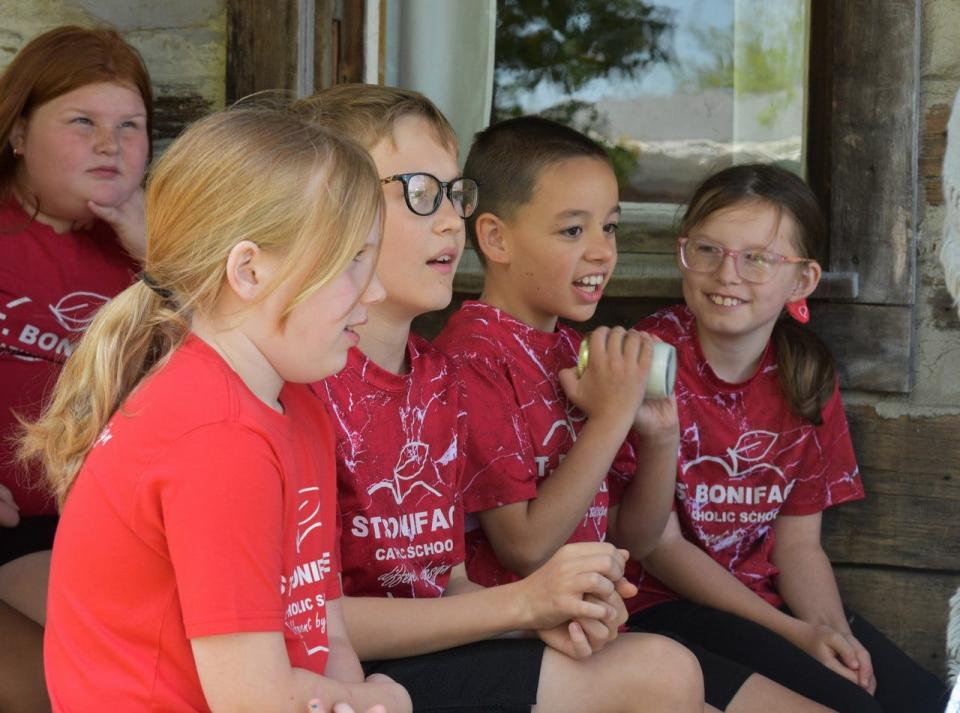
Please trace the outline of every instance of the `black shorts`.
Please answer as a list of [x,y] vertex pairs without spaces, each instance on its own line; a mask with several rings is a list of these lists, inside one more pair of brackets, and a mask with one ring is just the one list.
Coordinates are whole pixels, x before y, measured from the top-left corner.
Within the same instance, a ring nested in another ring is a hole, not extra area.
[[875,697],[831,670],[784,638],[760,625],[732,614],[685,601],[674,601],[657,605],[633,615],[628,622],[631,630],[649,631],[673,637],[689,647],[700,661],[704,676],[707,702],[722,710],[739,688],[747,677],[741,678],[732,694],[723,679],[735,665],[737,670],[760,674],[816,702],[843,713],[877,713],[885,712],[940,713],[945,703],[945,685],[914,662],[902,651],[861,617],[847,610],[848,620],[854,635],[870,653],[878,684]]
[[640,612],[631,617],[627,624],[628,630],[632,632],[657,634],[676,641],[691,651],[696,657],[703,673],[705,698],[706,703],[721,711],[725,710],[727,706],[754,671],[732,659],[714,653],[674,631],[662,629],[656,621],[645,621],[642,615],[647,612]]
[[406,688],[410,695],[415,713],[528,713],[536,703],[541,667],[545,645],[540,639],[498,639],[479,642],[428,654],[404,658],[363,662],[365,675],[376,673],[385,674]]
[[55,532],[59,518],[53,515],[22,518],[19,524],[13,528],[0,527],[0,565],[34,552],[51,549]]

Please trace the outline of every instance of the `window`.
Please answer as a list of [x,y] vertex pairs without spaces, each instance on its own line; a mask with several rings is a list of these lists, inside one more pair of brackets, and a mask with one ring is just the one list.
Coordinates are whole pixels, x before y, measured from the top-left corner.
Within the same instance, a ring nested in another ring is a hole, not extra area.
[[674,0],[605,2],[590,0],[532,3],[521,0],[497,0],[493,120],[535,112],[582,130],[606,145],[619,176],[623,201],[650,203],[683,203],[699,181],[714,170],[736,163],[755,161],[776,162],[803,175],[807,42],[809,22],[807,0]]

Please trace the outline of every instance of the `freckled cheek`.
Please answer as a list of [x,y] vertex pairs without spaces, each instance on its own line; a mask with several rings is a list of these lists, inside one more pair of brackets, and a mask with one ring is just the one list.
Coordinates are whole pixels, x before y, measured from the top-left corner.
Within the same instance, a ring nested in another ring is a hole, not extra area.
[[132,137],[121,140],[120,144],[125,152],[131,156],[135,156],[145,161],[148,151],[149,144],[145,137]]
[[27,163],[27,170],[33,180],[41,184],[56,185],[66,185],[82,172],[81,163],[71,151],[67,150],[61,151],[45,151],[39,155],[35,153]]
[[66,141],[50,146],[53,150],[47,153],[45,157],[48,164],[57,166],[58,171],[68,172],[72,170],[81,170],[86,167],[85,165],[90,152],[82,143],[75,140],[70,141]]

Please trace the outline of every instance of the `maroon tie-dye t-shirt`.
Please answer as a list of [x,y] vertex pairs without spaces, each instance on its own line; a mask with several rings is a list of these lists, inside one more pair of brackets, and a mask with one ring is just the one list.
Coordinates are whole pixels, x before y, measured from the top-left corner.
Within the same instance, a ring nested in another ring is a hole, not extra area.
[[[769,346],[752,378],[734,385],[719,379],[703,357],[696,334],[694,316],[684,304],[663,310],[641,321],[636,328],[654,334],[677,348],[678,370],[676,389],[681,434],[678,463],[676,510],[684,536],[733,573],[742,583],[775,606],[782,604],[773,581],[778,572],[770,557],[774,544],[773,522],[780,514],[796,516],[816,513],[834,505],[864,497],[863,489],[838,388],[822,412],[823,423],[816,427],[793,413],[781,394],[773,345]],[[628,605],[633,612],[677,597],[666,586],[636,566],[631,573],[641,592]]]
[[[551,475],[574,444],[587,417],[567,399],[559,382],[559,370],[575,366],[581,335],[571,327],[560,324],[554,332],[542,332],[485,303],[468,301],[452,316],[435,343],[455,360],[465,383],[468,436],[465,449],[464,502],[467,512],[476,512],[536,498],[538,484]],[[634,449],[625,442],[588,509],[567,542],[602,541],[606,537],[608,506],[616,501],[635,471]],[[467,534],[467,569],[471,579],[489,587],[518,579],[500,563],[481,529],[474,527]]]

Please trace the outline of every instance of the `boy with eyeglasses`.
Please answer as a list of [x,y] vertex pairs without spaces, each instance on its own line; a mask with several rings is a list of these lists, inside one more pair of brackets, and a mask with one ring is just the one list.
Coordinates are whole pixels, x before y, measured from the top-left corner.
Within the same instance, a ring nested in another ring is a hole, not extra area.
[[[463,479],[465,441],[470,440],[460,377],[446,356],[409,330],[417,315],[445,307],[452,297],[452,279],[464,245],[464,221],[477,207],[477,183],[458,174],[456,138],[448,122],[430,101],[413,91],[366,85],[340,85],[301,102],[295,107],[318,123],[367,147],[381,175],[387,204],[377,276],[386,290],[386,300],[369,308],[369,322],[355,329],[360,339],[342,372],[313,386],[329,406],[337,430],[338,494],[344,617],[350,637],[368,675],[382,672],[408,688],[415,710],[444,711],[618,711],[642,699],[640,710],[702,711],[702,686],[696,661],[682,647],[662,637],[629,634],[613,640],[624,617],[621,597],[634,591],[621,580],[626,553],[598,541],[564,548],[524,579],[507,586],[485,589],[469,581],[464,568],[464,507],[471,501],[471,484]],[[659,660],[657,666],[637,672],[636,657]],[[496,638],[515,631],[527,631],[525,638]]]

